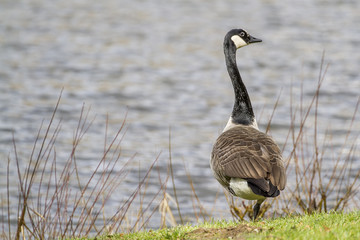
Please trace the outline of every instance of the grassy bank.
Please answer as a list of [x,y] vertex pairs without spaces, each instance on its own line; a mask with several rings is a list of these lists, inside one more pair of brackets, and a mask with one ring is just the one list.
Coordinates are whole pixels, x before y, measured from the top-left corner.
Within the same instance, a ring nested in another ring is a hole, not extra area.
[[171,228],[167,228],[155,231],[145,231],[127,234],[106,235],[96,239],[175,239],[360,239],[360,211],[345,214],[332,212],[333,213],[317,213],[309,215],[293,216],[289,216],[284,218],[270,219],[262,221],[252,222],[243,222],[239,223],[232,221],[218,221],[208,222],[195,226],[184,225]]

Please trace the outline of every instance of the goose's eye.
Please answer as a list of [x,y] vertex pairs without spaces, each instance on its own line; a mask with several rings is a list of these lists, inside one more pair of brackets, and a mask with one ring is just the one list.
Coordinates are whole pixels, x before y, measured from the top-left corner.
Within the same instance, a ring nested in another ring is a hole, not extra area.
[[243,33],[242,31],[240,34],[240,37],[244,37],[245,35],[244,31]]

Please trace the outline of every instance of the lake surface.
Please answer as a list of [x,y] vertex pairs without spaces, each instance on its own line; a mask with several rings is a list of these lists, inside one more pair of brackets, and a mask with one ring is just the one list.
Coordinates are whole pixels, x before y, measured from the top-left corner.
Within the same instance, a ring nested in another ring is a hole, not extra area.
[[[10,1],[2,0],[0,4],[0,176],[1,199],[6,198],[6,168],[8,157],[14,160],[13,133],[22,169],[27,164],[37,132],[43,120],[48,123],[62,88],[64,89],[55,121],[62,121],[56,148],[58,163],[68,158],[82,106],[91,107],[89,119],[96,118],[77,152],[79,169],[82,176],[90,175],[98,163],[104,148],[106,118],[109,118],[108,135],[113,137],[126,116],[126,133],[121,145],[122,151],[120,164],[136,154],[130,165],[130,173],[109,202],[109,208],[114,207],[137,187],[140,178],[159,155],[160,176],[166,176],[169,154],[169,130],[171,134],[171,151],[178,197],[184,213],[193,221],[191,194],[184,164],[190,172],[199,198],[215,217],[229,217],[228,208],[220,186],[213,177],[209,165],[209,158],[213,143],[226,124],[233,105],[233,90],[225,67],[222,44],[225,33],[232,28],[242,28],[264,41],[239,50],[237,54],[238,65],[251,98],[260,129],[264,130],[278,97],[279,103],[272,121],[271,134],[281,147],[284,145],[290,124],[290,88],[296,107],[302,94],[304,105],[309,103],[316,89],[322,56],[325,52],[323,71],[329,63],[320,94],[318,116],[318,136],[321,142],[330,131],[332,152],[324,159],[331,159],[342,150],[359,96],[360,82],[359,72],[360,60],[360,1],[299,1],[281,0],[229,1],[168,1],[116,0],[92,1]],[[12,171],[10,175],[11,210],[16,218],[18,189],[14,161],[11,161]],[[353,143],[360,130],[359,113],[354,120],[349,142]],[[355,140],[353,171],[360,169],[359,141]],[[150,197],[158,191],[158,173],[151,175],[154,185],[147,190]],[[291,144],[284,147],[284,157],[290,156]],[[288,176],[289,187],[294,184],[293,176]],[[333,164],[330,160],[325,167],[331,170]],[[156,220],[149,227],[159,227]],[[216,194],[218,199],[214,206]]]

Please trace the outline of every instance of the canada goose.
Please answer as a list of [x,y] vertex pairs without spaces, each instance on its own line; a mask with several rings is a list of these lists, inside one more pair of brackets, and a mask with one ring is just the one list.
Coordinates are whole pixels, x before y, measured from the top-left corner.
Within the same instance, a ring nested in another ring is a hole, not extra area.
[[232,113],[228,122],[222,133],[216,141],[213,147],[210,164],[214,175],[218,182],[233,195],[248,200],[257,200],[253,210],[253,219],[255,220],[259,212],[260,207],[263,201],[268,197],[275,197],[279,195],[281,190],[285,189],[286,181],[286,175],[280,149],[271,137],[259,131],[254,114],[249,96],[240,75],[236,62],[236,50],[249,44],[263,41],[248,34],[245,30],[239,29],[233,29],[227,33],[224,39],[224,51],[227,69],[233,85],[235,96],[235,101]]

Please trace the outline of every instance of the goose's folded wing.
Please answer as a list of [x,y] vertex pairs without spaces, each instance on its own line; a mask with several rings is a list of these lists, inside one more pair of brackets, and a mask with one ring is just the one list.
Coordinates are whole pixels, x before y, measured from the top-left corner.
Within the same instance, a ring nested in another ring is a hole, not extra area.
[[270,161],[257,156],[253,153],[244,149],[242,151],[238,151],[235,147],[233,154],[226,154],[226,159],[219,162],[223,170],[224,175],[228,177],[239,178],[255,178],[253,179],[267,178],[271,171],[271,166]]
[[212,155],[213,161],[216,162],[215,166],[221,173],[219,174],[225,177],[248,178],[259,179],[263,178],[268,179],[281,190],[285,188],[286,180],[286,176],[280,149],[278,147],[274,141],[268,136],[251,127],[247,128],[243,127],[236,127],[223,133],[218,139],[214,147]]

